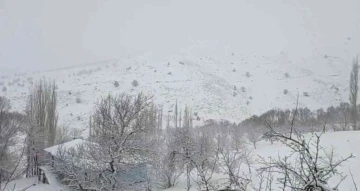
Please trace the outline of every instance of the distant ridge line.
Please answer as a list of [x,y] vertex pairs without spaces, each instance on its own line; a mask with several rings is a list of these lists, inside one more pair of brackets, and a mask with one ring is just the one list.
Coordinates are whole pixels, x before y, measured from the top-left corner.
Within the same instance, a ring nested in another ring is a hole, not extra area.
[[116,62],[120,59],[108,59],[110,60],[105,60],[101,61],[91,62],[83,64],[75,65],[66,67],[62,67],[53,69],[44,70],[44,72],[47,72],[58,71],[70,69],[79,68],[86,66],[100,65],[103,64],[112,62]]

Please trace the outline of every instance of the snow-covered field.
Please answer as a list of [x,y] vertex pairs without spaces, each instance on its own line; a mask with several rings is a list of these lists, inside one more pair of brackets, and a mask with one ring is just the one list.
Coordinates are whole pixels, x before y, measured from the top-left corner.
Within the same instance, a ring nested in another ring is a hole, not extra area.
[[[335,152],[335,160],[348,157],[351,153],[356,157],[351,159],[338,168],[339,172],[343,173],[343,175],[348,177],[339,185],[339,190],[343,190],[350,191],[355,189],[352,178],[350,172],[353,174],[354,180],[357,184],[358,188],[360,184],[360,157],[360,147],[358,146],[360,143],[360,132],[326,132],[322,137],[321,142],[321,146],[328,152],[333,148]],[[252,173],[253,174],[252,179],[254,186],[258,186],[259,182],[259,179],[256,175],[256,169],[258,169],[260,165],[256,163],[256,158],[260,156],[266,159],[269,157],[277,158],[279,156],[283,157],[289,155],[289,149],[277,143],[271,144],[269,142],[261,141],[258,146],[258,148],[253,150],[252,153],[254,157],[254,161],[251,165]],[[186,180],[184,176],[182,176],[176,187],[165,190],[167,191],[179,191],[186,190]],[[212,183],[221,185],[226,177],[226,175],[222,174],[216,173],[211,180]],[[339,180],[335,178],[329,180],[329,185],[335,187],[339,182]],[[280,190],[279,186],[276,182],[276,175],[273,184],[273,190]],[[198,189],[196,183],[192,182],[192,187],[191,191],[197,191]],[[306,137],[312,137],[309,133]]]

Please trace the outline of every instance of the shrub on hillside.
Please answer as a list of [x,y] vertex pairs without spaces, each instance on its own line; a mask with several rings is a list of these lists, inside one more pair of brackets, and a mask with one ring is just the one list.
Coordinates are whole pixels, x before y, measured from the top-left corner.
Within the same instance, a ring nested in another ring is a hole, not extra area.
[[241,90],[244,94],[246,92],[246,88],[243,86],[242,85]]
[[283,92],[286,96],[288,94],[288,90],[286,89],[284,89]]
[[132,82],[132,86],[135,87],[136,87],[140,84],[139,83],[137,80],[133,80]]
[[76,103],[78,103],[78,104],[82,102],[81,98],[77,97],[79,98],[76,98]]
[[114,84],[115,87],[119,87],[119,82],[117,81],[115,81]]
[[6,86],[5,85],[2,89],[3,92],[6,92],[7,90]]
[[289,78],[290,76],[290,74],[286,72],[284,75],[285,78]]

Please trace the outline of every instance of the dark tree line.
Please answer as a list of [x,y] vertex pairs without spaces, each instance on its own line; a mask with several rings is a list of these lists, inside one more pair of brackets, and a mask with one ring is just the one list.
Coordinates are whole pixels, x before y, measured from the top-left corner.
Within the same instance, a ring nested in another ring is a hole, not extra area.
[[[286,128],[296,112],[295,121],[299,130],[304,132],[311,131],[316,131],[321,130],[324,124],[328,124],[328,130],[332,129],[332,130],[336,131],[343,130],[351,130],[351,119],[352,115],[351,110],[352,110],[350,104],[344,102],[339,105],[335,107],[331,106],[326,109],[311,110],[307,107],[290,110],[288,109],[272,109],[260,115],[259,116],[255,115],[243,121],[239,125],[240,127],[249,128],[257,128],[264,127],[264,123],[269,123],[272,127],[286,131]],[[360,110],[360,105],[358,105],[356,110]]]

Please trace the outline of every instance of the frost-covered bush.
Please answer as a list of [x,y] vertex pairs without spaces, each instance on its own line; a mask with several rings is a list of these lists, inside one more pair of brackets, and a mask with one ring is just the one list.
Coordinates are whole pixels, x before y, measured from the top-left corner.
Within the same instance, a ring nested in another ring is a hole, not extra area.
[[79,98],[76,98],[75,102],[76,100],[76,104],[77,102],[78,104],[82,102],[81,98],[77,97]]
[[246,92],[246,88],[243,86],[242,85],[241,90],[244,94]]
[[117,81],[115,81],[114,84],[115,87],[119,87],[119,82]]
[[289,78],[290,76],[290,74],[286,72],[284,75],[285,78]]
[[132,86],[135,87],[136,87],[140,84],[139,83],[137,80],[133,80],[132,82]]
[[93,73],[94,71],[92,69],[88,69],[88,70],[85,69],[80,71],[76,74],[79,76],[84,75],[89,75]]

